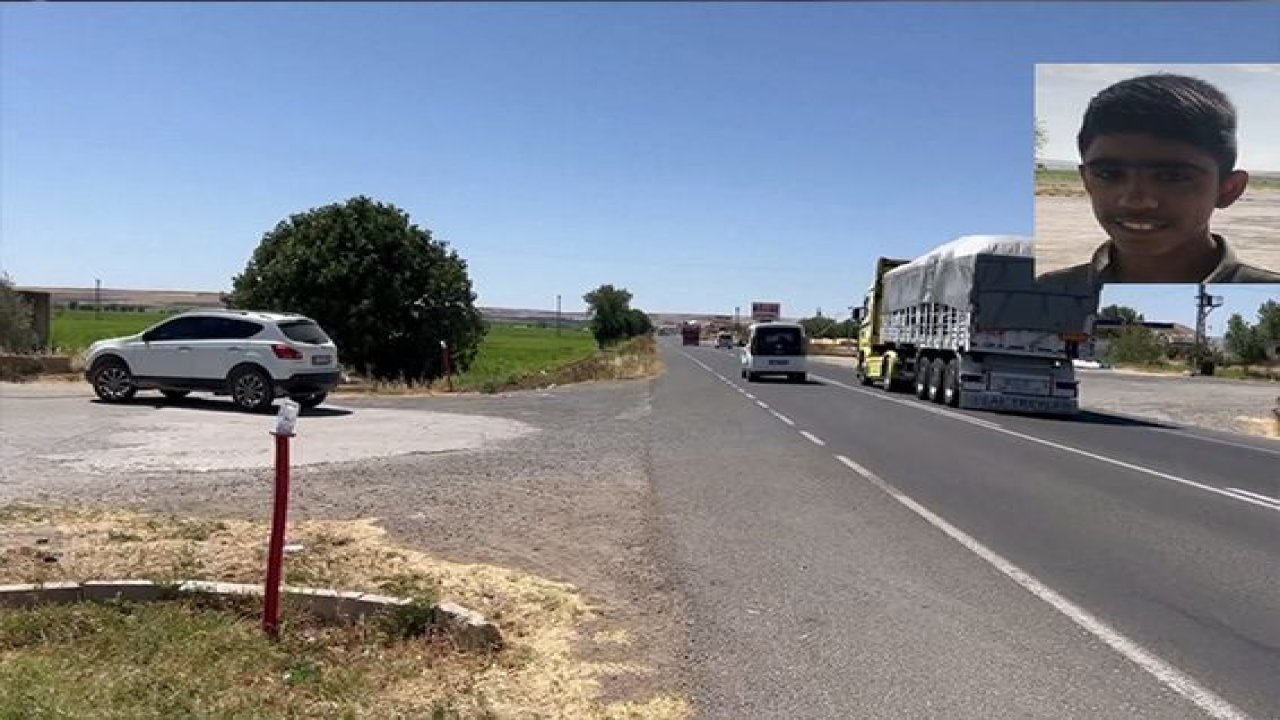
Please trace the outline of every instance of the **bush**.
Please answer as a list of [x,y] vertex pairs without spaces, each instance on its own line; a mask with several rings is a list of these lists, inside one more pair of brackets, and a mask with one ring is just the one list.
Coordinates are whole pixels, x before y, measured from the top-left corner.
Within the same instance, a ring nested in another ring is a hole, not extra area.
[[34,351],[38,345],[38,339],[33,326],[33,312],[31,307],[16,290],[12,281],[7,274],[0,274],[0,351],[24,353]]

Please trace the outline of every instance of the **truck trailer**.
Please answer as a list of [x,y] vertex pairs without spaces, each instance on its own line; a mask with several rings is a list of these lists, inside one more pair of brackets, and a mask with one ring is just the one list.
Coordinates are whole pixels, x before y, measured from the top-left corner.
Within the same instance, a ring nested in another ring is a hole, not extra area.
[[912,389],[918,398],[953,407],[1052,414],[1078,413],[1077,382],[1072,361],[1091,334],[1099,300],[1096,287],[1038,283],[1035,279],[1033,245],[1029,238],[1006,235],[973,235],[956,239],[915,260],[879,258],[873,284],[856,316],[859,326],[857,374],[862,385],[878,385],[886,390]]
[[694,321],[689,321],[684,323],[681,327],[682,344],[687,346],[692,345],[696,346],[700,344],[701,336],[701,328],[700,324]]

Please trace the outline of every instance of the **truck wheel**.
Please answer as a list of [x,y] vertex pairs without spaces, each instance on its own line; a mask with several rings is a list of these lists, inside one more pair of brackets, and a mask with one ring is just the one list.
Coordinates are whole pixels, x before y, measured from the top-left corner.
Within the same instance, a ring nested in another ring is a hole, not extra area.
[[882,375],[880,379],[880,385],[883,390],[887,392],[893,392],[896,388],[896,384],[893,378],[896,371],[896,358],[885,358],[882,362]]
[[940,404],[943,402],[943,386],[946,363],[941,359],[934,359],[929,366],[928,378],[927,399],[933,403]]
[[914,382],[914,394],[918,399],[927,400],[929,397],[929,383],[930,373],[932,366],[926,359],[921,358],[916,360],[916,366]]
[[136,394],[138,389],[127,365],[121,360],[114,358],[109,358],[99,362],[95,367],[92,373],[92,384],[95,392],[101,400],[108,402],[121,402],[129,400]]
[[859,363],[856,368],[855,373],[856,378],[860,385],[865,386],[869,386],[873,384],[873,380],[867,374],[865,366],[861,363]]
[[947,364],[943,376],[943,404],[950,407],[955,408],[959,407],[960,396],[959,375],[959,360],[953,358]]
[[272,379],[264,371],[257,367],[250,366],[238,369],[232,373],[229,379],[230,394],[236,406],[244,410],[252,412],[263,412],[269,409],[274,401],[274,389]]

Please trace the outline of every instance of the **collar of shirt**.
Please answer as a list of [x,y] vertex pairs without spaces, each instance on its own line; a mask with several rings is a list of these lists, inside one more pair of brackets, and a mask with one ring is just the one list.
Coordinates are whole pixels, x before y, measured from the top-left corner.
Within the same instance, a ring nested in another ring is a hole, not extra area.
[[[1219,251],[1219,261],[1211,272],[1199,282],[1210,283],[1228,281],[1240,266],[1240,262],[1224,237],[1217,234],[1211,234]],[[1093,275],[1102,283],[1116,283],[1117,281],[1113,242],[1109,240],[1096,250],[1090,262]]]

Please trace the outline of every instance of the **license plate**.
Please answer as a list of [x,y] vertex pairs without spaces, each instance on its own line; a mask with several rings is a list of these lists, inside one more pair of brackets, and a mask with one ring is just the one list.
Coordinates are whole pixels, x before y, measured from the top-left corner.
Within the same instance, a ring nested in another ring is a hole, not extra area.
[[312,365],[329,365],[332,361],[332,357],[327,355],[317,355],[312,357]]
[[789,364],[787,360],[771,360],[767,363],[771,366],[785,366]]
[[1003,391],[1028,395],[1048,395],[1048,382],[1044,380],[1021,378],[1001,378],[995,383],[996,389]]

